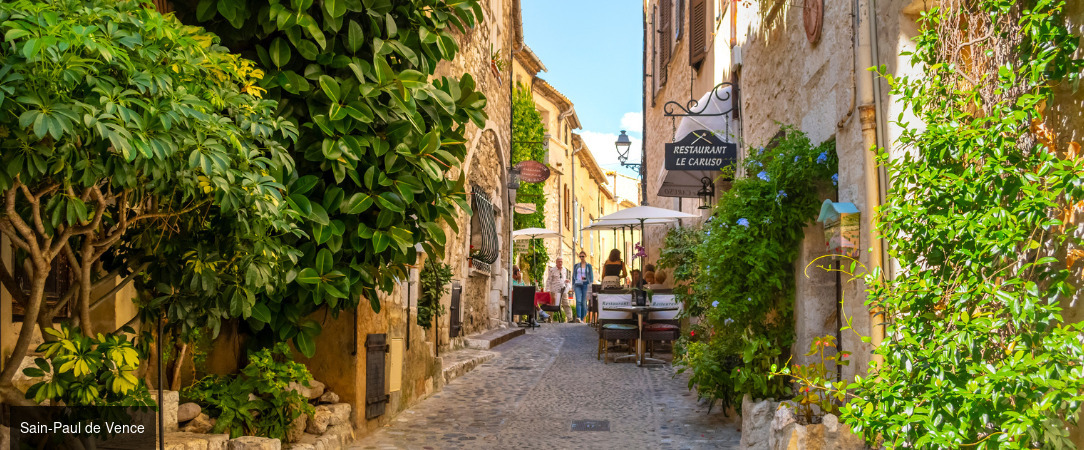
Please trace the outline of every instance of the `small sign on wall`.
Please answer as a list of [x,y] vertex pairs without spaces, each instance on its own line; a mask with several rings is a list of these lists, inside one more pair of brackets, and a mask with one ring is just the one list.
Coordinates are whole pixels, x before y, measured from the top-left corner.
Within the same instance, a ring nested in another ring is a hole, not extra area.
[[818,221],[823,222],[827,253],[846,256],[853,258],[859,258],[860,236],[860,213],[858,209],[853,203],[835,202],[826,199],[823,203]]

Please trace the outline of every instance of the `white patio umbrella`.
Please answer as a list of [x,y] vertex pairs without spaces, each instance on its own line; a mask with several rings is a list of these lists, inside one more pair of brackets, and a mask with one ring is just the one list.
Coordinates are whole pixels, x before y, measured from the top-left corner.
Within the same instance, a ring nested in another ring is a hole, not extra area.
[[[641,226],[641,236],[644,236],[644,228],[648,221],[655,220],[666,220],[673,221],[678,219],[693,218],[698,218],[698,215],[687,213],[680,211],[643,205],[631,208],[623,209],[599,218],[597,222],[604,223],[608,223],[614,221],[633,221]],[[642,259],[640,263],[642,272],[644,263]],[[646,240],[643,246],[646,253]]]
[[[560,233],[548,229],[540,228],[524,228],[526,229],[514,230],[512,233],[513,240],[523,240],[527,239],[532,240],[539,238],[545,239],[548,238],[557,238],[562,237]],[[533,256],[532,267],[536,265],[537,261],[535,256]],[[537,282],[539,280],[532,280],[533,282]]]

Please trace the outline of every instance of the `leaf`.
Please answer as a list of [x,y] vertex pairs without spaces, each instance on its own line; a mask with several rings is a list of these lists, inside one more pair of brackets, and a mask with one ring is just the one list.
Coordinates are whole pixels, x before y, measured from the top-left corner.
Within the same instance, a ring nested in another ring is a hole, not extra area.
[[287,42],[282,37],[276,37],[269,46],[268,52],[272,62],[278,69],[288,64],[291,58],[291,51]]
[[316,257],[315,268],[318,273],[326,274],[332,271],[333,267],[333,257],[331,251],[325,248],[319,251]]
[[331,77],[323,74],[319,79],[319,84],[322,90],[334,103],[338,103],[340,98],[340,85]]
[[294,342],[297,348],[302,354],[308,358],[315,356],[315,342],[313,337],[302,332],[297,334],[294,338]]
[[295,279],[299,283],[307,285],[315,285],[321,283],[321,278],[319,273],[315,269],[311,268],[305,268],[300,271]]
[[[361,48],[364,43],[364,34],[360,25],[353,20],[350,20],[347,25],[346,46],[347,50],[352,53],[356,53]],[[360,80],[362,77],[358,76]]]

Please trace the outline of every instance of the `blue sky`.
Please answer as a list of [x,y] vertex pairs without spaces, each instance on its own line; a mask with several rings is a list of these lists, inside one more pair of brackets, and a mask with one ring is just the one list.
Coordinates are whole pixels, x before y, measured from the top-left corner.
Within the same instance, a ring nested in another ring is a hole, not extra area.
[[[639,161],[642,120],[642,56],[643,22],[641,2],[632,0],[521,0],[525,43],[539,56],[548,71],[538,75],[563,93],[573,102],[582,126],[581,134],[596,159],[607,170],[618,168],[614,142],[620,130],[627,130],[634,143],[629,159]],[[624,173],[635,174],[627,168]]]

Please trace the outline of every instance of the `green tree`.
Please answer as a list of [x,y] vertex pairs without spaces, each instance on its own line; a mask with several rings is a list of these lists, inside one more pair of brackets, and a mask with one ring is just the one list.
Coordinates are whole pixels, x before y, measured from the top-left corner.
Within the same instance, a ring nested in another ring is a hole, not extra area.
[[464,32],[483,17],[477,0],[322,0],[204,0],[177,3],[185,16],[222,35],[226,46],[258,60],[267,73],[260,84],[269,98],[278,99],[282,115],[298,125],[300,136],[290,150],[298,164],[287,175],[287,203],[302,214],[302,236],[285,240],[301,255],[286,277],[287,289],[264,294],[256,301],[268,308],[248,324],[268,342],[292,338],[300,351],[310,357],[315,351],[313,339],[320,330],[319,323],[305,317],[324,306],[333,314],[355,307],[363,297],[376,312],[380,307],[378,291],[391,292],[396,280],[405,278],[407,266],[417,263],[416,244],[432,255],[442,255],[446,240],[445,225],[456,230],[457,207],[469,212],[461,163],[466,156],[465,133],[469,123],[484,124],[486,100],[470,74],[433,78],[439,62],[452,60],[459,50],[453,31]]
[[[271,234],[291,230],[289,211],[283,208],[283,187],[274,176],[293,165],[282,144],[296,137],[294,124],[275,118],[275,102],[261,99],[256,84],[262,74],[249,63],[215,44],[215,37],[148,9],[137,1],[17,1],[0,4],[0,29],[5,43],[0,48],[0,186],[4,202],[0,218],[0,232],[16,247],[14,265],[0,264],[0,281],[26,313],[14,350],[0,375],[0,391],[5,402],[21,402],[10,383],[28,349],[36,325],[45,333],[58,309],[72,302],[83,335],[94,335],[89,311],[98,300],[109,297],[153,263],[154,243],[170,240],[173,233],[214,217],[243,227],[253,234]],[[44,305],[46,283],[58,258],[69,265],[75,282],[54,307]],[[27,274],[29,293],[17,284],[15,269]],[[124,279],[115,289],[108,289],[118,275]]]
[[[540,162],[545,161],[546,153],[543,144],[545,131],[541,117],[529,88],[517,84],[513,96],[512,143],[511,160],[513,164],[528,160]],[[535,205],[536,211],[530,214],[516,214],[513,220],[515,229],[535,227],[545,228],[545,200],[544,183],[522,183],[517,193],[518,199]],[[520,253],[520,257],[529,265],[527,273],[532,281],[542,279],[549,256],[543,240],[533,240],[528,243],[527,251]]]

